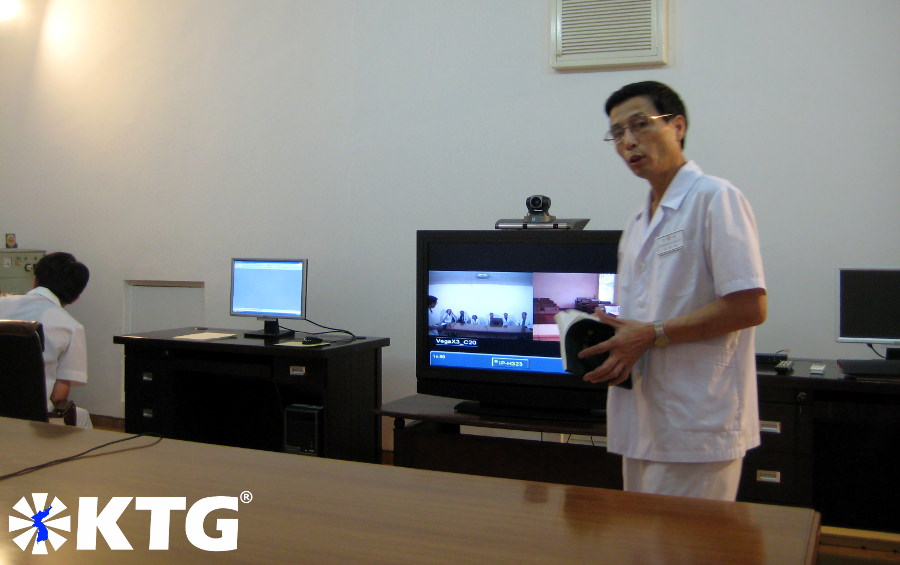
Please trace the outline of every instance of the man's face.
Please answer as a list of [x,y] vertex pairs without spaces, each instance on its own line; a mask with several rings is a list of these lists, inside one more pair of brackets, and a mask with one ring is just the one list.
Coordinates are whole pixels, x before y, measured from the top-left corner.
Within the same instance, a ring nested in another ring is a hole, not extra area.
[[[685,162],[680,142],[685,132],[685,124],[683,116],[674,116],[667,122],[661,118],[650,121],[650,125],[640,134],[636,134],[628,127],[621,142],[615,146],[618,153],[636,176],[650,180],[657,176],[665,176],[680,167]],[[658,111],[647,96],[637,96],[621,103],[612,109],[609,116],[610,126],[626,126],[637,116],[647,117],[659,115]]]

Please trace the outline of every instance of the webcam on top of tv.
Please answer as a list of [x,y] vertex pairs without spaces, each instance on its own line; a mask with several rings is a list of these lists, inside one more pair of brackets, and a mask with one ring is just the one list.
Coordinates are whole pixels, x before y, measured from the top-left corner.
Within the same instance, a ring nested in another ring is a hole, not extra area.
[[551,200],[548,196],[540,195],[533,195],[526,198],[526,206],[529,213],[522,219],[500,219],[495,224],[495,229],[561,229],[582,230],[590,219],[561,219],[549,214]]

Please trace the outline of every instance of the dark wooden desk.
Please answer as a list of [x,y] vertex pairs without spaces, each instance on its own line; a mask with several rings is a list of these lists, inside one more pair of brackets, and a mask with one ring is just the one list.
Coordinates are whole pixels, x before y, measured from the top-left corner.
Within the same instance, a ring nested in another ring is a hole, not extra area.
[[820,512],[825,525],[900,533],[900,490],[896,487],[900,472],[900,381],[868,382],[847,379],[833,361],[826,362],[825,375],[810,375],[811,360],[796,359],[791,375],[776,375],[773,371],[759,370],[760,417],[763,423],[762,446],[746,455],[740,500],[809,506]]
[[[316,454],[326,457],[371,462],[380,462],[381,424],[376,412],[381,402],[381,349],[389,344],[388,338],[368,338],[318,347],[294,347],[245,338],[241,330],[211,329],[202,331],[238,334],[235,338],[212,341],[182,340],[174,337],[198,332],[196,327],[114,336],[114,342],[124,346],[126,430],[133,433],[153,432],[177,439],[277,451],[284,450],[286,434],[285,409],[289,406],[302,406],[310,415],[302,433],[316,435]],[[287,434],[293,434],[289,424]]]
[[[5,534],[0,547],[3,562],[13,565],[44,561],[58,563],[183,563],[352,564],[385,563],[425,565],[454,563],[527,564],[719,563],[765,565],[814,563],[819,529],[818,514],[806,509],[645,495],[610,490],[427,471],[169,440],[141,449],[153,440],[144,438],[106,448],[85,458],[2,481],[0,502],[10,515],[20,516],[13,508],[23,497],[30,503],[32,493],[48,493],[68,506],[62,515],[72,516],[71,532],[60,532],[68,541],[50,554],[37,559],[11,542],[20,531]],[[217,510],[206,519],[207,536],[219,536],[214,519],[238,519],[238,545],[235,551],[212,553],[195,548],[184,535],[186,511],[171,511],[168,550],[148,550],[150,512],[137,510],[132,499],[116,523],[134,549],[112,552],[99,534],[96,551],[77,550],[79,497],[97,497],[101,509],[114,497],[185,497],[188,508],[199,499],[212,496],[238,497],[242,492],[252,493],[252,502],[238,504],[239,511]],[[120,438],[122,434],[0,418],[0,475]]]

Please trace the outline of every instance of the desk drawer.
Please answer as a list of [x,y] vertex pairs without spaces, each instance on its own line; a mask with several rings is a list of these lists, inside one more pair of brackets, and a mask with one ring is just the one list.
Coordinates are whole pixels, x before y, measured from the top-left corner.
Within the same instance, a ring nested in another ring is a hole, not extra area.
[[150,359],[142,357],[126,357],[124,371],[124,384],[126,392],[134,390],[144,390],[159,386],[170,380],[165,377],[170,373],[166,370],[165,362],[157,359]]
[[280,383],[307,383],[312,386],[324,389],[326,380],[327,368],[324,360],[320,359],[298,358],[279,358],[274,361],[273,373],[275,382]]
[[160,364],[144,360],[140,363],[130,362],[126,358],[125,385],[125,408],[126,430],[131,433],[155,432],[169,435],[172,431],[175,411],[172,401],[173,395],[173,382],[171,376]]
[[155,432],[169,436],[174,433],[175,421],[175,412],[171,402],[166,400],[166,396],[147,394],[143,395],[135,392],[126,392],[126,404],[125,409],[126,431],[130,433],[138,433]]
[[759,449],[770,451],[792,452],[796,450],[797,440],[797,415],[798,407],[792,404],[760,403],[759,409],[761,445]]
[[810,506],[812,502],[812,456],[769,452],[756,449],[748,452],[744,460],[738,499],[744,501],[756,501],[770,503]]

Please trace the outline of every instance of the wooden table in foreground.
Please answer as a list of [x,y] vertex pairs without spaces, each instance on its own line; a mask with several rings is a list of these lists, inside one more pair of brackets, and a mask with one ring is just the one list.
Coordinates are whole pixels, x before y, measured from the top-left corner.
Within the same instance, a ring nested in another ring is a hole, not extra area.
[[[329,563],[492,564],[679,563],[784,564],[814,563],[819,531],[819,514],[806,509],[645,495],[603,489],[445,473],[195,443],[166,439],[149,447],[154,438],[144,437],[101,449],[87,457],[0,481],[0,500],[10,516],[19,515],[14,508],[23,497],[31,504],[33,493],[44,493],[65,503],[72,530],[61,533],[68,541],[51,552],[53,563]],[[76,549],[80,497],[97,497],[101,510],[112,497],[185,497],[188,509],[199,499],[214,496],[238,497],[252,492],[252,501],[238,504],[238,511],[216,509],[205,520],[206,535],[217,538],[217,519],[238,519],[238,549],[226,552],[206,552],[193,546],[185,534],[185,511],[172,511],[167,550],[149,550],[150,511],[136,510],[132,501],[116,522],[134,549],[130,551],[112,551],[98,534],[97,550]],[[85,430],[0,418],[0,475],[68,455],[126,436],[113,432]],[[22,531],[14,531],[0,541],[0,562],[14,564],[40,561],[11,541]]]

